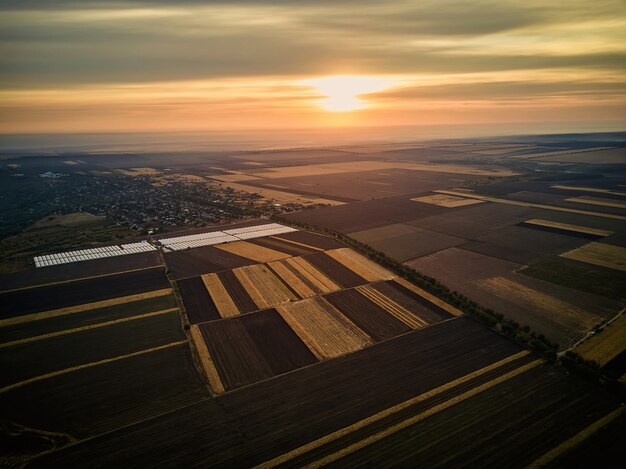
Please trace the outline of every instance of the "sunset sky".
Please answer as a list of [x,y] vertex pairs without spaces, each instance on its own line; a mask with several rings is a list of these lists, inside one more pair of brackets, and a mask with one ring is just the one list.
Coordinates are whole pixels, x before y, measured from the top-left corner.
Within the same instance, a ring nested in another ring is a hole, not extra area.
[[279,129],[283,128],[551,122],[592,122],[612,129],[626,122],[625,58],[626,54],[626,2],[619,0],[448,1],[444,0],[382,1],[261,1],[249,0],[199,1],[0,1],[0,120],[2,133],[103,131]]

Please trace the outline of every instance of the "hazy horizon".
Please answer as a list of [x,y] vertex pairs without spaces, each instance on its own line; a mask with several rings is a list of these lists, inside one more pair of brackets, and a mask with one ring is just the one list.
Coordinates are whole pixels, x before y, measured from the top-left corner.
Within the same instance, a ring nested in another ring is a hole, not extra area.
[[51,154],[67,151],[101,152],[127,152],[136,153],[162,151],[214,151],[261,150],[283,148],[300,148],[368,144],[413,143],[443,140],[447,141],[481,139],[493,140],[522,138],[528,136],[585,134],[626,133],[626,127],[616,122],[609,126],[605,123],[601,126],[585,123],[578,126],[538,123],[532,124],[508,125],[486,124],[455,126],[451,125],[429,126],[406,126],[314,129],[248,129],[225,131],[178,131],[122,132],[44,133],[0,134],[0,151],[11,152],[47,151]]
[[[3,133],[194,131],[225,131],[347,128],[381,126],[509,126],[507,133],[615,130],[617,123],[626,128],[624,69],[626,19],[624,3],[618,0],[587,2],[582,0],[536,1],[401,1],[388,4],[377,2],[267,2],[251,0],[158,2],[142,1],[101,2],[9,0],[0,2],[2,66],[0,70],[0,120]],[[474,136],[502,134],[500,128]]]

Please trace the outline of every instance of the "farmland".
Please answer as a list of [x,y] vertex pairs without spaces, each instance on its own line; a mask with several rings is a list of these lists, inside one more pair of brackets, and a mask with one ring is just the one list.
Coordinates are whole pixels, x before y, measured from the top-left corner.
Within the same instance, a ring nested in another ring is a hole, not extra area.
[[[478,155],[482,163],[548,173],[544,180],[527,174],[523,177],[503,177],[492,174],[488,183],[483,180],[467,178],[454,180],[430,176],[428,186],[413,185],[414,190],[404,190],[402,180],[419,175],[395,175],[392,169],[378,170],[365,178],[365,173],[345,172],[326,175],[324,179],[339,176],[346,179],[335,185],[347,197],[350,186],[359,186],[360,181],[369,181],[371,193],[375,193],[374,182],[387,182],[386,190],[397,192],[369,198],[353,196],[353,201],[342,205],[286,215],[290,220],[341,232],[424,274],[429,275],[491,309],[532,328],[565,347],[621,309],[621,260],[626,236],[622,171],[624,167],[623,148],[607,147],[556,149],[525,146],[517,143],[510,146],[482,145],[458,145],[430,148],[439,152],[436,162],[443,164],[458,164],[460,155]],[[423,149],[404,149],[380,154],[393,160],[423,162]],[[591,159],[592,155],[602,156],[604,151],[616,158],[605,166]],[[573,167],[560,157],[582,164],[575,169],[586,176],[574,177],[568,171]],[[289,179],[272,177],[272,181],[291,188]],[[614,173],[599,174],[592,166],[615,169]],[[455,257],[473,260],[470,271]],[[404,167],[404,173],[425,171]],[[305,176],[292,179],[294,184]]]
[[[610,322],[623,307],[622,270],[616,268],[624,242],[623,183],[617,167],[597,165],[592,176],[578,179],[581,162],[563,163],[549,158],[583,158],[584,152],[559,153],[563,148],[524,142],[459,142],[342,147],[334,149],[194,154],[192,161],[165,154],[130,157],[123,167],[109,166],[133,173],[125,177],[157,184],[166,168],[192,184],[244,186],[249,195],[234,194],[254,209],[269,201],[281,218],[320,227],[171,251],[159,240],[267,224],[269,220],[259,219],[157,235],[149,240],[159,251],[33,270],[0,278],[0,339],[2,431],[13,451],[0,462],[31,467],[86,467],[107,466],[176,467],[375,466],[380,465],[514,467],[570,461],[577,454],[605,468],[617,452],[611,441],[621,438],[624,415],[621,395],[564,370],[506,337],[503,322],[493,329],[474,319],[469,300],[530,328],[527,336],[542,343],[541,335],[596,362],[607,377],[624,380],[623,317]],[[422,284],[383,257],[325,229],[344,233],[470,298],[455,297],[425,280]],[[300,210],[280,206],[298,198],[330,206]],[[579,197],[603,200],[604,206],[565,200]],[[252,194],[259,189],[266,191],[263,203]],[[107,161],[107,156],[93,156],[95,162]]]
[[[283,463],[298,465],[327,458],[342,463],[357,460],[374,461],[381,452],[396,459],[429,457],[429,465],[443,465],[450,459],[472,456],[489,462],[486,468],[512,462],[506,455],[513,451],[520,459],[516,467],[529,463],[615,409],[617,402],[594,386],[557,372],[504,339],[467,319],[460,318],[392,339],[340,358],[304,367],[245,388],[177,409],[126,428],[117,430],[67,447],[35,460],[35,466],[70,465],[92,461],[109,465],[122,460],[131,464],[188,464],[194,466],[250,466],[265,463],[270,467]],[[418,453],[413,442],[416,434],[421,436],[419,448],[439,447],[445,440],[449,449]],[[495,437],[504,442],[493,447],[488,456],[479,451],[488,449]],[[459,443],[451,444],[451,433]],[[536,427],[528,428],[529,422],[536,422]]]

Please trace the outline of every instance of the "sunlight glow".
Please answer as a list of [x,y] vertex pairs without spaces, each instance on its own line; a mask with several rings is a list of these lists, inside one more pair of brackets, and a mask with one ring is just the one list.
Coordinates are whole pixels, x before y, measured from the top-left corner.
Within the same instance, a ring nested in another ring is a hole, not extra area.
[[380,91],[392,86],[392,83],[375,77],[341,75],[305,80],[300,83],[315,88],[319,94],[326,96],[326,98],[319,101],[320,107],[329,111],[336,112],[344,112],[357,110],[367,107],[367,102],[358,96],[379,91]]

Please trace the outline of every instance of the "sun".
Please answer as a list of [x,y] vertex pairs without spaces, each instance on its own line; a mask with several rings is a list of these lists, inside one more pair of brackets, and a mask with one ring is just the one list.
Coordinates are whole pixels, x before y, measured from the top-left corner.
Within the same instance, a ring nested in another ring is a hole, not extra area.
[[367,107],[367,102],[358,96],[365,94],[384,90],[393,84],[388,81],[374,77],[362,76],[338,75],[301,81],[302,84],[315,88],[318,93],[326,97],[318,102],[319,106],[326,110],[334,112],[345,112],[359,110]]

